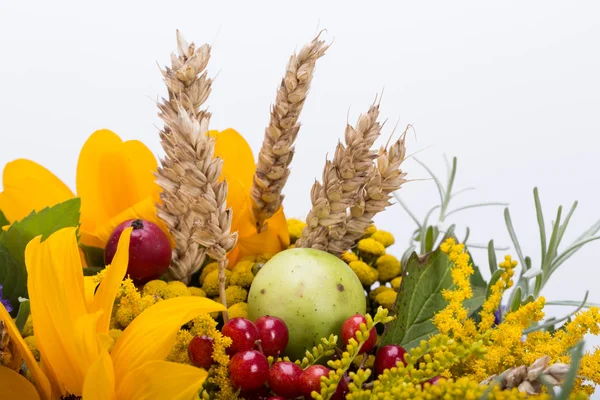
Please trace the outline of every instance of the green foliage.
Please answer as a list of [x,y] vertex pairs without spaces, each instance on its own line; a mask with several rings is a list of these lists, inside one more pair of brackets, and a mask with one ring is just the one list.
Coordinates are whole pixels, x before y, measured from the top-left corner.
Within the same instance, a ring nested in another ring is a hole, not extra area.
[[87,266],[92,267],[97,267],[101,269],[105,268],[104,255],[104,249],[96,247],[84,245],[80,244],[80,248],[81,248],[84,254],[85,259]]
[[2,211],[1,209],[0,211],[0,229],[2,226],[9,225],[10,223]]
[[37,236],[41,235],[43,240],[56,231],[68,227],[77,227],[79,223],[80,200],[75,198],[37,212],[33,212],[22,220],[13,223],[8,230],[0,233],[0,281],[3,285],[3,290],[13,306],[13,316],[17,315],[19,302],[18,297],[27,298],[27,274],[24,255],[25,249],[30,240]]
[[22,333],[30,313],[30,302],[29,300],[25,300],[20,303],[20,304],[18,312],[15,323],[16,326],[19,330]]

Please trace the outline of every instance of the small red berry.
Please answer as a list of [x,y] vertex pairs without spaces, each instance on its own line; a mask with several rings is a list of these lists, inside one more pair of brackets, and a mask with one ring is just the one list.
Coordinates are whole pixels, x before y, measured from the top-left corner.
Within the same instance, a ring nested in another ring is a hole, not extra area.
[[134,220],[128,220],[123,222],[115,228],[108,240],[104,255],[106,264],[110,264],[114,257],[122,231],[128,227],[133,227],[131,234],[129,249],[129,260],[127,273],[136,284],[142,284],[154,279],[161,277],[167,270],[170,264],[171,258],[171,248],[169,240],[166,234],[156,225],[151,222],[138,219]]
[[[363,315],[355,314],[344,321],[341,332],[342,340],[346,346],[351,338],[353,338],[356,340],[356,332],[360,330],[360,324],[362,323],[366,324],[366,319]],[[369,333],[369,337],[363,345],[360,350],[359,354],[367,353],[371,351],[375,346],[377,341],[377,336],[376,329],[372,328]]]
[[271,316],[264,316],[257,319],[255,323],[258,330],[263,352],[266,356],[271,356],[276,357],[284,351],[287,345],[289,337],[288,329],[284,321],[279,318]]
[[214,340],[210,337],[204,335],[202,336],[195,336],[190,342],[188,346],[188,355],[193,364],[201,368],[208,369],[214,362],[212,357],[213,353],[213,344]]
[[287,400],[283,397],[279,396],[271,396],[273,397],[269,397],[268,400]]
[[330,369],[324,366],[320,365],[312,365],[304,370],[301,375],[299,379],[299,385],[300,393],[308,399],[312,399],[311,394],[313,391],[320,392],[321,376],[329,376]]
[[272,391],[278,395],[288,398],[293,398],[298,397],[301,393],[298,385],[300,377],[303,371],[299,366],[292,362],[276,362],[270,369],[269,373],[268,384]]
[[387,345],[378,349],[375,360],[375,371],[377,376],[381,375],[386,369],[390,369],[396,366],[399,361],[406,365],[404,358],[406,351],[403,347],[395,345]]
[[270,399],[272,395],[270,393],[266,386],[263,386],[257,390],[245,392],[244,391],[240,392],[240,393],[238,397],[239,399],[250,400],[266,400]]
[[259,339],[259,334],[255,325],[248,319],[240,317],[236,317],[229,320],[222,328],[222,334],[232,339],[232,343],[231,346],[227,348],[227,354],[231,356],[236,353],[242,351],[254,349],[255,342]]
[[231,359],[229,366],[230,379],[233,385],[236,389],[240,389],[244,391],[252,391],[261,388],[267,380],[269,375],[269,365],[265,356],[260,352],[253,350],[249,350],[236,353]]
[[348,384],[346,379],[345,378],[340,381],[337,388],[333,395],[332,394],[331,400],[344,400],[349,392],[349,389]]

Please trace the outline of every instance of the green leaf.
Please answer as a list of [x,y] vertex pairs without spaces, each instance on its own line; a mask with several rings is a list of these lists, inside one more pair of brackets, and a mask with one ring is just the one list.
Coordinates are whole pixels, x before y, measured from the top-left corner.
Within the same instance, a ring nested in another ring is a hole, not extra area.
[[1,209],[0,211],[0,229],[2,226],[9,225],[10,223],[2,211]]
[[22,220],[13,223],[8,230],[0,233],[0,282],[3,286],[4,296],[10,300],[13,307],[13,316],[17,315],[17,309],[19,305],[18,298],[23,297],[27,298],[27,274],[25,265],[24,254],[25,249],[30,240],[37,236],[42,235],[42,241],[53,233],[63,228],[70,227],[77,227],[79,223],[80,200],[75,198],[38,212],[33,212]]
[[21,332],[22,333],[28,317],[30,313],[30,301],[28,300],[24,300],[26,301],[21,302],[19,306],[19,310],[16,319],[15,323],[20,333]]
[[11,314],[13,317],[17,315],[19,304],[19,297],[27,297],[27,275],[25,266],[20,264],[4,245],[0,242],[0,282],[3,287],[3,297],[9,301],[13,308]]
[[584,344],[582,341],[571,350],[571,354],[570,367],[564,382],[561,388],[560,395],[556,398],[559,400],[567,400],[573,389],[576,381],[581,360],[583,356],[584,350]]
[[0,236],[0,243],[4,244],[17,261],[24,263],[24,250],[29,241],[35,237],[41,235],[43,240],[53,233],[63,228],[70,227],[76,227],[79,225],[80,207],[80,198],[74,198],[49,208],[45,208],[37,213],[34,211],[22,220],[12,224],[11,227]]
[[490,280],[487,286],[486,297],[486,298],[490,296],[492,287],[500,278],[504,272],[504,270],[496,270],[490,279]]
[[437,331],[431,320],[435,314],[448,304],[442,295],[442,290],[452,288],[451,265],[446,254],[439,249],[420,258],[415,252],[410,257],[403,270],[403,277],[396,305],[396,320],[386,325],[387,329],[382,338],[382,344],[397,344],[409,349],[418,345],[420,341]]
[[98,267],[105,268],[104,255],[104,249],[91,246],[87,246],[81,244],[79,245],[82,250],[84,254],[87,266],[92,267]]
[[431,226],[430,225],[427,229],[425,237],[425,252],[430,252],[433,250],[434,240],[433,227]]
[[512,312],[516,312],[514,311],[518,310],[521,305],[521,301],[522,293],[521,287],[517,287],[515,290],[515,294],[513,297],[512,302],[510,306],[510,311]]
[[473,315],[473,313],[477,312],[484,302],[486,298],[486,287],[473,287],[472,289],[473,293],[472,297],[466,300],[465,300],[463,304],[468,311],[469,318]]
[[488,246],[488,259],[489,263],[490,271],[492,275],[498,270],[498,265],[495,253],[493,240],[490,240]]
[[546,250],[547,245],[546,232],[545,224],[542,209],[541,202],[539,196],[538,189],[536,186],[534,189],[534,199],[537,219],[540,233],[542,264],[545,262],[547,249]]

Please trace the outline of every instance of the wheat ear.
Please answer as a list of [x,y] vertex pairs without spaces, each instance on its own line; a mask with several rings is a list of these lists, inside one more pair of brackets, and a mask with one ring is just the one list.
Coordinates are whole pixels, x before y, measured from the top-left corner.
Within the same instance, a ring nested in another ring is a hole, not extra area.
[[[355,126],[347,124],[344,139],[345,144],[338,143],[332,162],[327,160],[324,169],[321,183],[317,181],[313,186],[311,192],[312,207],[307,217],[307,225],[302,236],[296,246],[316,248],[330,252],[331,240],[338,241],[343,239],[346,234],[346,226],[348,210],[358,202],[360,197],[360,191],[364,188],[369,172],[373,166],[373,160],[378,156],[371,148],[375,141],[379,137],[382,126],[378,121],[379,111],[379,104],[373,104],[365,114],[360,115]],[[333,253],[342,253],[334,249]]]
[[328,47],[318,37],[302,48],[298,54],[292,55],[286,68],[285,74],[278,89],[275,103],[272,107],[269,125],[266,129],[262,146],[259,153],[257,167],[254,177],[251,193],[253,201],[253,211],[257,224],[258,231],[262,231],[264,222],[274,214],[280,207],[284,197],[282,190],[290,174],[290,166],[294,153],[294,143],[300,127],[298,120],[308,93],[317,59],[323,56]]
[[214,139],[207,135],[210,114],[200,108],[209,95],[211,82],[205,70],[210,56],[210,48],[207,44],[196,49],[194,44],[188,44],[177,31],[179,56],[171,55],[172,66],[163,70],[164,80],[168,90],[168,99],[163,98],[159,104],[159,115],[165,124],[160,133],[161,144],[166,154],[157,173],[157,182],[163,189],[161,195],[162,203],[158,208],[158,214],[166,223],[176,244],[172,257],[170,272],[174,278],[189,284],[190,277],[201,268],[207,254],[222,264],[223,287],[221,291],[224,300],[224,269],[226,265],[225,253],[234,247],[237,240],[237,233],[231,234],[231,210],[226,208],[227,182],[217,182],[221,174],[222,160],[214,157]]

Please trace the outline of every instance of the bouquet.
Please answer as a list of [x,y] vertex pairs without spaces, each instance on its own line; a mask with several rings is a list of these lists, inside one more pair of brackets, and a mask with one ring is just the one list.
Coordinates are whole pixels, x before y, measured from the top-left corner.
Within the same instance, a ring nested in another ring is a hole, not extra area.
[[[585,298],[575,301],[546,300],[541,293],[554,272],[584,245],[598,239],[599,221],[573,243],[562,247],[562,239],[577,203],[564,215],[561,206],[548,231],[537,188],[534,195],[541,242],[541,263],[537,266],[522,252],[507,207],[504,215],[515,253],[498,260],[493,240],[487,246],[490,277],[487,281],[468,250],[478,246],[457,237],[455,226],[445,223],[451,215],[471,207],[503,205],[499,203],[472,204],[451,209],[458,161],[450,163],[446,183],[425,165],[439,191],[440,201],[421,219],[411,211],[398,192],[405,185],[406,133],[393,134],[381,149],[373,146],[383,131],[378,100],[347,129],[310,192],[310,207],[305,219],[286,218],[282,204],[300,127],[299,117],[308,94],[315,66],[329,46],[319,35],[290,58],[281,81],[257,159],[237,130],[209,130],[210,114],[204,107],[213,83],[207,71],[211,48],[187,43],[177,31],[177,54],[171,55],[171,65],[161,70],[168,93],[157,105],[163,124],[159,137],[165,156],[158,161],[141,141],[125,141],[109,130],[94,131],[82,148],[77,166],[76,193],[40,164],[20,158],[5,165],[0,205],[0,390],[2,399],[248,399],[437,399],[588,398],[600,382],[600,350],[584,351],[584,335],[600,333],[600,310]],[[394,203],[404,208],[417,225],[404,254],[389,254],[395,236],[374,226],[373,218]],[[564,318],[545,318],[544,307],[549,304],[575,307]]]

